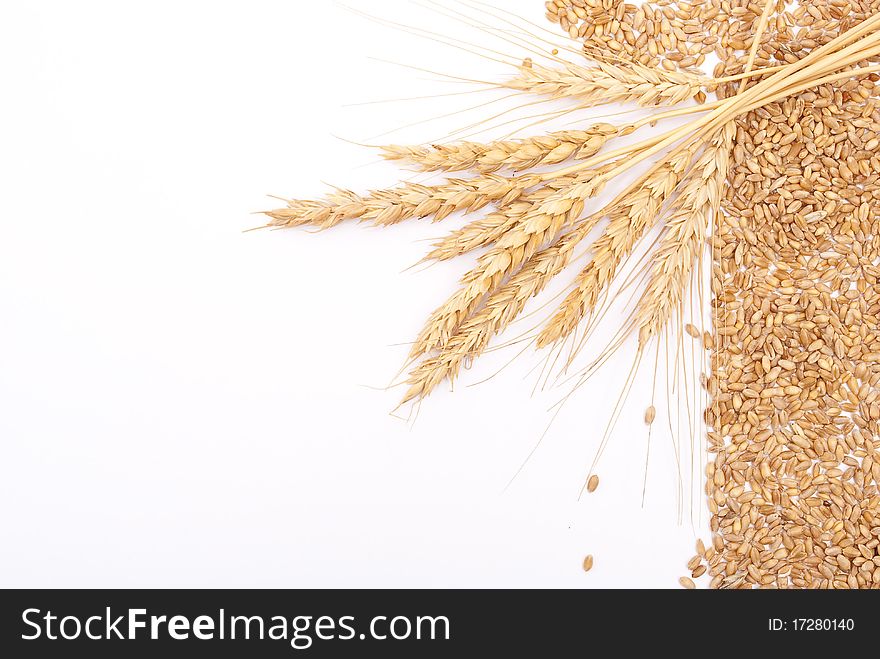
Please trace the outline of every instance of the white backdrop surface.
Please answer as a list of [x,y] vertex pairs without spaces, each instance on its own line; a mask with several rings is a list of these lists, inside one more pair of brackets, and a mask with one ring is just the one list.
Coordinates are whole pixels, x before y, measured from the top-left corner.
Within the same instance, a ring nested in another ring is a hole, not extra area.
[[[681,506],[669,425],[655,427],[645,503],[642,499],[647,434],[641,418],[650,398],[650,378],[640,378],[598,468],[600,490],[579,500],[578,493],[633,358],[628,349],[570,399],[519,476],[506,487],[551,421],[549,409],[568,389],[532,393],[542,361],[530,349],[487,383],[521,348],[489,354],[451,392],[440,390],[410,423],[391,415],[401,391],[386,391],[424,317],[453,290],[461,263],[407,271],[444,227],[416,221],[385,231],[354,225],[315,235],[301,231],[242,233],[261,221],[253,212],[275,205],[266,195],[313,197],[328,189],[324,181],[358,189],[393,184],[399,171],[351,141],[433,140],[493,112],[491,108],[425,123],[379,139],[378,133],[491,99],[480,95],[350,106],[368,101],[464,91],[462,84],[378,60],[497,79],[504,66],[383,25],[330,3],[260,2],[6,2],[0,10],[0,68],[4,100],[0,108],[0,448],[0,526],[0,587],[674,587],[706,522],[685,481]],[[350,2],[356,8],[476,42],[486,36],[411,2]],[[543,25],[541,0],[516,0],[504,8]],[[585,554],[594,554],[596,567],[587,575],[579,568]],[[499,51],[528,55],[502,40]]]

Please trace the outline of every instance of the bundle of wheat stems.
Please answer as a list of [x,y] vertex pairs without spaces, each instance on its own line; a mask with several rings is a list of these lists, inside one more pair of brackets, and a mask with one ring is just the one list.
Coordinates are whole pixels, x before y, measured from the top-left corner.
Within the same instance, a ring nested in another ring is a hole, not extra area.
[[[581,107],[630,102],[652,110],[645,119],[621,126],[605,123],[525,138],[484,143],[466,142],[426,146],[387,146],[383,156],[431,172],[468,172],[438,185],[407,184],[363,195],[341,189],[318,201],[290,200],[287,207],[269,212],[269,227],[312,227],[325,230],[349,219],[385,226],[416,218],[443,219],[453,214],[490,210],[437,242],[425,260],[447,260],[481,250],[477,265],[463,276],[457,291],[431,314],[412,346],[403,403],[421,401],[442,383],[452,381],[489,347],[490,341],[522,314],[528,301],[543,291],[586,247],[591,259],[570,284],[568,294],[533,339],[537,348],[559,348],[572,340],[572,357],[580,349],[579,328],[588,328],[613,281],[648,233],[660,233],[637,280],[641,289],[614,338],[591,369],[635,335],[639,357],[666,330],[682,334],[682,309],[699,268],[726,183],[736,117],[816,86],[879,73],[875,60],[880,54],[880,15],[873,15],[796,62],[752,71],[758,44],[774,2],[769,2],[758,26],[748,64],[740,74],[722,79],[599,59],[580,66],[551,52],[552,67],[526,60],[501,87],[518,92],[574,101]],[[604,207],[591,207],[591,202],[611,180],[624,176],[642,162],[651,166]],[[650,127],[654,132],[640,141],[613,149],[614,139]],[[672,117],[691,117],[684,127],[661,132],[654,127]],[[715,102],[705,102],[706,94],[731,85]],[[586,242],[599,229],[599,238]]]

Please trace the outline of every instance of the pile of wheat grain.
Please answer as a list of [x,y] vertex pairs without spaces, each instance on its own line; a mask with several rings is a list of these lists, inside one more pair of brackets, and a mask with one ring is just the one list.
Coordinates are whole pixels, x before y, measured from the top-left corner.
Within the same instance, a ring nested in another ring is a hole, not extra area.
[[[716,455],[706,472],[714,538],[707,562],[712,587],[880,588],[880,464],[878,422],[880,418],[880,224],[880,158],[880,121],[871,80],[817,89],[740,118],[727,201],[715,236],[714,289],[719,351],[713,356],[715,401],[708,413],[710,450]],[[840,7],[811,3],[808,24],[833,20]]]
[[[714,400],[707,412],[709,451],[714,457],[705,470],[713,540],[707,548],[700,542],[688,566],[694,579],[706,575],[712,588],[880,588],[880,266],[880,115],[873,77],[815,89],[739,117],[723,213],[717,219],[713,241],[713,303],[716,337],[712,347],[712,376],[707,383]],[[802,3],[792,13],[777,5],[756,57],[759,67],[794,61],[877,10],[880,3],[835,1]],[[721,53],[716,76],[742,69],[741,47],[751,47],[750,38],[740,37],[735,49]],[[761,8],[753,5],[744,22],[752,24]],[[693,588],[693,581],[685,576],[681,585]]]
[[[583,39],[587,51],[608,52],[616,54],[621,58],[653,67],[661,66],[667,70],[698,67],[704,63],[707,55],[727,46],[729,37],[726,29],[728,17],[722,8],[709,3],[661,2],[635,5],[613,0],[550,0],[546,5],[548,19],[559,24],[573,38]],[[725,30],[718,31],[723,24]]]
[[[683,0],[658,0],[637,5],[614,0],[549,0],[546,5],[548,19],[559,24],[571,37],[583,40],[587,52],[614,52],[622,59],[671,70],[701,66],[710,53],[719,59],[716,78],[742,68],[742,56],[751,46],[765,3],[760,0],[710,0],[687,2]],[[877,11],[880,6],[879,0],[807,0],[797,3],[790,12],[785,0],[777,0],[769,23],[763,31],[755,65],[758,69],[773,63],[791,63]]]
[[706,471],[712,529],[716,536],[707,555],[712,587],[880,587],[880,439],[880,207],[880,162],[875,151],[880,141],[880,114],[868,88],[853,83],[849,89],[824,87],[746,115],[739,120],[730,187],[714,238],[713,292],[717,334],[710,385],[714,399],[707,413],[710,452],[715,456]]
[[[880,588],[880,230],[880,116],[873,77],[814,88],[738,118],[723,210],[716,220],[713,241],[713,303],[715,335],[710,341],[712,373],[705,381],[714,401],[706,413],[711,460],[706,469],[706,491],[714,536],[708,548],[700,541],[680,585],[691,589],[702,576],[714,588]],[[586,52],[608,48],[643,64],[672,70],[699,65],[710,52],[720,59],[713,74],[718,77],[743,71],[765,3],[658,1],[637,6],[611,0],[554,0],[547,3],[548,17],[585,43]],[[880,1],[816,0],[799,4],[790,12],[782,1],[771,8],[752,62],[759,68],[794,62],[878,10]],[[719,98],[738,92],[738,84],[720,87]]]

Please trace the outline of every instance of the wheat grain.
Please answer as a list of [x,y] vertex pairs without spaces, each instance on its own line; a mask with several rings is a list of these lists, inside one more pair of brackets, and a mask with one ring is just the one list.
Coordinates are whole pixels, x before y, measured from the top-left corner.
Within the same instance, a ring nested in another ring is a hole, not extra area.
[[571,39],[582,39],[588,56],[599,57],[610,53],[629,61],[664,70],[677,71],[702,64],[706,55],[715,51],[720,40],[718,29],[738,20],[748,10],[737,5],[734,10],[737,14],[736,19],[729,14],[730,8],[720,3],[678,2],[665,0],[661,3],[630,4],[622,0],[607,0],[603,2],[588,2],[584,0],[550,0],[547,4],[547,19],[560,24]]

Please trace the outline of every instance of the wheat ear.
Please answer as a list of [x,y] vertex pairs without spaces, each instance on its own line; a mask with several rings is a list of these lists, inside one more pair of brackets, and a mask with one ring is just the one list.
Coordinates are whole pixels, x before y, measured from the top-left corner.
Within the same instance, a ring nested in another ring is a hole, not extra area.
[[389,226],[411,218],[433,217],[435,221],[439,221],[458,211],[474,212],[496,201],[501,207],[511,203],[519,198],[529,183],[527,178],[508,178],[489,174],[473,179],[450,179],[445,183],[433,186],[408,183],[389,190],[373,191],[363,196],[349,190],[338,190],[319,201],[289,200],[287,208],[271,211],[265,213],[271,220],[269,227],[290,228],[308,226],[324,229],[329,229],[346,220],[358,220],[372,223],[378,226]]
[[624,67],[598,62],[596,67],[586,67],[568,63],[564,68],[552,68],[533,63],[520,67],[516,77],[502,84],[506,88],[554,98],[577,99],[588,105],[633,102],[643,106],[674,105],[695,97],[713,84],[712,80],[692,73],[657,70],[636,64]]
[[539,349],[567,338],[595,308],[601,295],[616,275],[619,265],[632,251],[645,232],[655,225],[664,204],[676,187],[691,161],[695,146],[675,154],[659,168],[647,175],[642,184],[638,185],[617,204],[612,203],[609,222],[604,233],[591,247],[592,259],[576,279],[575,287],[562,303],[560,307],[539,334],[536,343]]
[[704,149],[693,170],[685,181],[674,211],[669,214],[661,241],[653,257],[648,283],[634,313],[634,319],[638,328],[640,348],[644,348],[651,339],[659,333],[682,302],[685,290],[692,276],[694,267],[706,242],[709,223],[720,208],[721,192],[727,177],[736,125],[731,121],[722,126]]
[[410,357],[414,359],[434,350],[444,347],[461,322],[473,314],[485,295],[494,290],[508,277],[542,248],[556,239],[565,228],[572,225],[581,217],[587,200],[600,192],[606,182],[603,175],[582,180],[549,196],[532,210],[518,223],[501,237],[492,249],[480,258],[476,267],[467,273],[461,280],[462,287],[430,316],[411,350]]
[[517,171],[558,164],[573,158],[581,159],[593,156],[600,151],[608,139],[621,133],[623,129],[603,122],[583,131],[561,131],[519,140],[508,140],[485,143],[463,141],[446,145],[416,146],[391,145],[382,148],[384,158],[416,165],[421,171],[445,171],[449,172],[471,170],[483,173],[490,173],[502,170],[512,170]]
[[460,326],[444,346],[441,353],[423,360],[412,370],[406,383],[408,388],[401,404],[427,397],[438,385],[447,380],[454,381],[460,371],[487,348],[491,339],[509,326],[523,311],[528,301],[542,292],[550,281],[569,265],[577,247],[595,227],[596,218],[588,218],[559,239],[555,244],[537,253],[506,283],[490,295],[483,306]]
[[528,215],[551,196],[581,180],[598,176],[610,170],[610,165],[586,173],[545,181],[540,188],[526,192],[515,202],[483,217],[472,221],[439,240],[423,261],[445,261],[478,249],[487,247],[495,243],[506,233],[525,220]]

